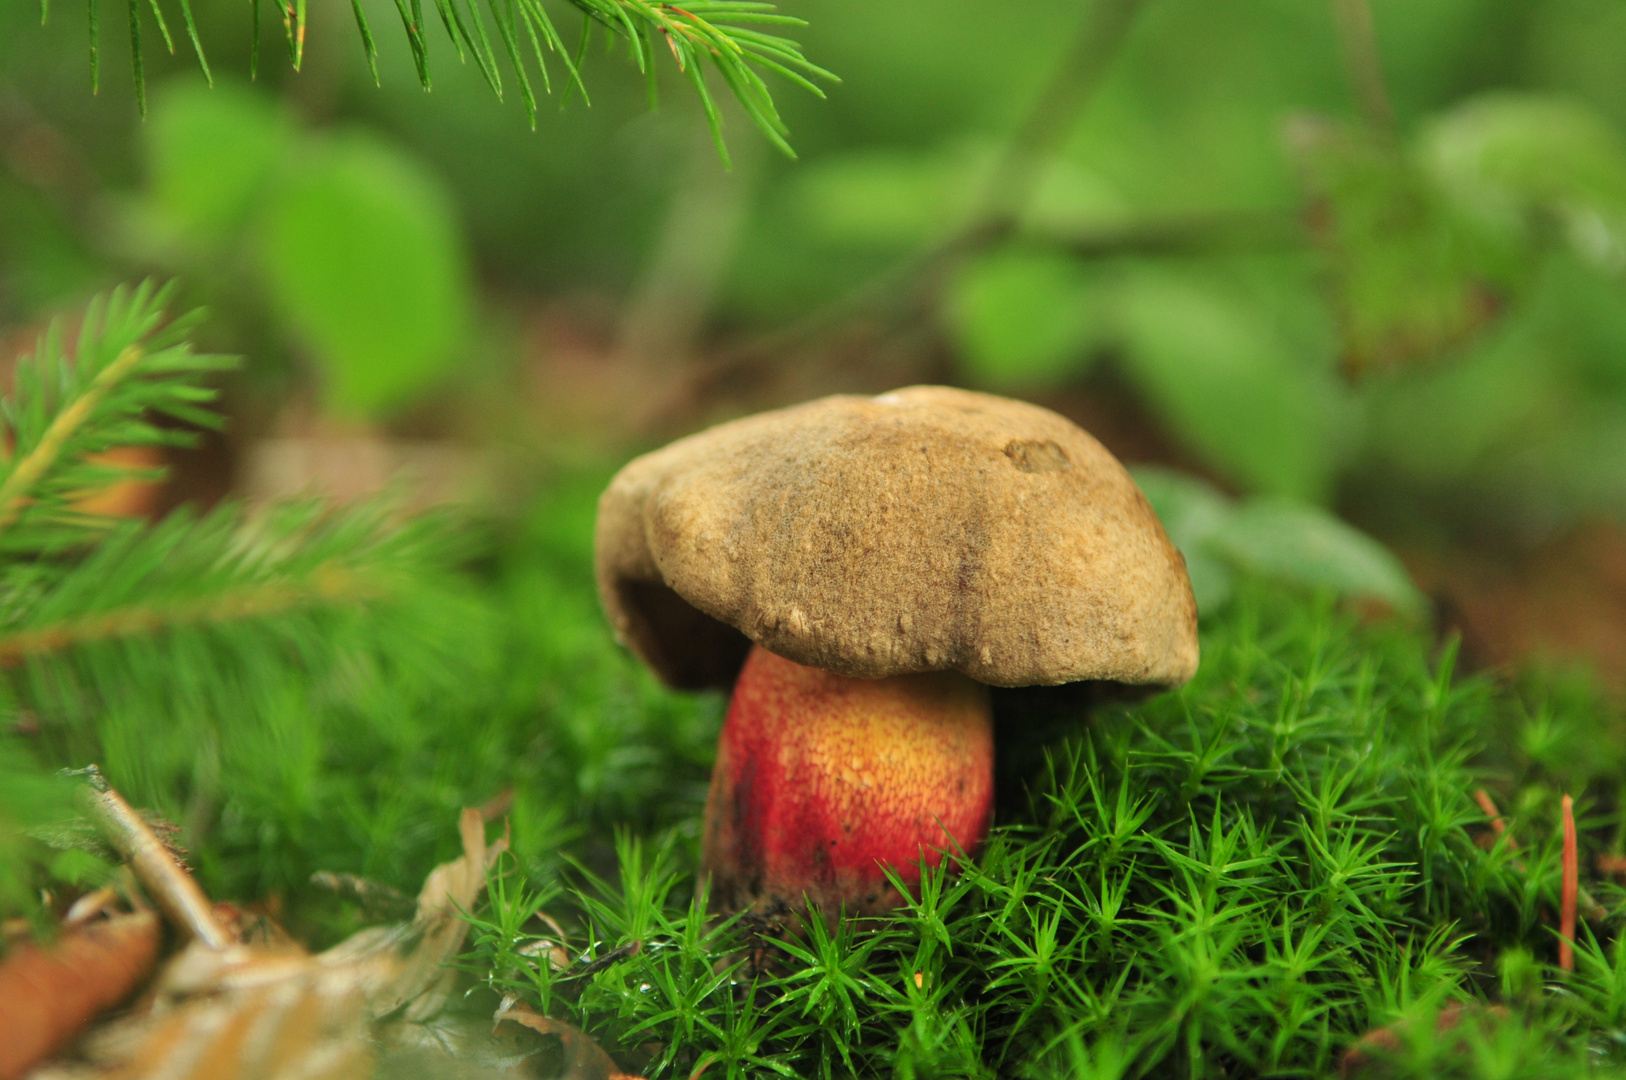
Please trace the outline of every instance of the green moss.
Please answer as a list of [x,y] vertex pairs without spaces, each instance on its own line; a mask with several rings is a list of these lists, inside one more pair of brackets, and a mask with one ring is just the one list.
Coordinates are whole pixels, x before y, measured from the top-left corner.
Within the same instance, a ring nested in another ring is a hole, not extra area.
[[[548,898],[596,956],[638,940],[643,948],[578,983],[559,980],[520,952],[527,906],[510,898],[480,922],[475,962],[497,985],[572,1018],[612,1047],[653,1051],[649,1076],[686,1076],[709,1061],[707,1075],[1094,1076],[1328,1075],[1360,1034],[1398,1021],[1405,1025],[1390,1075],[1554,1076],[1618,1068],[1626,1028],[1626,951],[1615,946],[1624,897],[1607,883],[1583,882],[1607,913],[1583,931],[1575,976],[1556,971],[1560,791],[1578,799],[1583,867],[1616,838],[1620,751],[1609,711],[1595,695],[1562,686],[1516,688],[1453,674],[1453,652],[1399,626],[1364,627],[1324,603],[1255,588],[1205,631],[1203,669],[1191,686],[1135,706],[1111,706],[1057,720],[1024,742],[1010,717],[1002,726],[1001,758],[1041,762],[982,852],[960,875],[930,875],[915,906],[893,919],[840,925],[769,949],[774,959],[754,977],[739,928],[710,921],[696,898],[686,828],[657,843],[622,842],[618,878]],[[1434,1036],[1435,1016],[1455,1003],[1503,1002],[1512,1014],[1472,1013],[1448,1035]],[[1512,843],[1490,843],[1491,827],[1472,794],[1483,786],[1509,811]]]
[[[1621,741],[1617,713],[1575,673],[1511,683],[1455,674],[1452,649],[1400,624],[1363,625],[1328,602],[1254,584],[1204,628],[1202,672],[1188,688],[1137,704],[1080,705],[1051,697],[1001,702],[999,828],[963,873],[929,875],[916,904],[893,919],[839,925],[752,952],[739,926],[709,917],[694,878],[699,818],[722,701],[667,693],[611,641],[594,597],[588,542],[597,475],[559,484],[527,521],[474,531],[453,562],[406,568],[391,603],[299,624],[253,625],[123,644],[119,662],[93,647],[18,674],[8,691],[44,725],[35,750],[50,766],[100,759],[117,787],[180,823],[210,893],[243,900],[279,896],[288,924],[318,943],[364,922],[361,910],[310,885],[314,870],[356,872],[410,892],[455,846],[454,813],[511,787],[513,850],[497,897],[478,912],[467,964],[496,988],[575,1021],[650,1077],[722,1076],[1183,1076],[1328,1075],[1363,1032],[1401,1021],[1395,1076],[1610,1076],[1626,1056],[1626,951],[1616,945],[1626,893],[1590,875],[1597,854],[1621,850]],[[1574,976],[1556,971],[1561,797],[1576,797],[1585,885],[1604,916],[1584,924]],[[526,946],[545,934],[538,907],[566,925],[572,954],[615,958],[579,980],[554,975]],[[1457,1003],[1504,1003],[1510,1014],[1478,1013],[1436,1038],[1434,1017]],[[1497,842],[1473,792],[1483,786],[1498,802],[1519,845]]]

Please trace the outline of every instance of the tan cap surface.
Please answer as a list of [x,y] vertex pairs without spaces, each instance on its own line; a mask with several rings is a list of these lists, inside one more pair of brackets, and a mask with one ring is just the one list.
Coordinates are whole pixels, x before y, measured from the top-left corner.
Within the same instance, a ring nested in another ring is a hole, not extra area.
[[950,668],[995,686],[1049,685],[1086,680],[1172,686],[1190,679],[1198,664],[1196,608],[1182,559],[1125,469],[1095,439],[1063,417],[1033,405],[968,391],[926,385],[874,397],[836,396],[723,424],[638,458],[619,472],[601,498],[595,544],[600,596],[618,637],[672,685],[729,685],[748,645],[738,634],[798,662],[862,678]]

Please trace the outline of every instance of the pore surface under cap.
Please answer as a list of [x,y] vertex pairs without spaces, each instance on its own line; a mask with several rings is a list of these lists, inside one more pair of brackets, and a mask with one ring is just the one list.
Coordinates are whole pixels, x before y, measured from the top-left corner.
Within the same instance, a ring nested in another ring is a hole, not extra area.
[[950,668],[996,686],[1046,685],[1086,680],[1172,686],[1188,679],[1197,667],[1196,610],[1183,562],[1128,473],[1094,438],[1061,416],[1033,405],[948,387],[914,387],[873,398],[837,396],[720,425],[633,461],[618,474],[600,500],[596,553],[600,595],[618,636],[668,681],[678,685],[726,684],[743,655],[743,644],[728,626],[785,658],[849,675],[871,677]]

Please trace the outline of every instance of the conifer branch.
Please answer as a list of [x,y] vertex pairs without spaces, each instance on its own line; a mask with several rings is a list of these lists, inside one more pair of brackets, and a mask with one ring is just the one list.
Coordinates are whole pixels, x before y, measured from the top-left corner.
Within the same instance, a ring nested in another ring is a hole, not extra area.
[[43,559],[8,566],[0,576],[0,669],[95,644],[150,637],[184,628],[211,630],[230,624],[269,621],[298,612],[387,601],[413,577],[443,569],[447,551],[433,522],[392,523],[387,502],[335,512],[309,501],[278,506],[258,519],[246,518],[241,506],[226,505],[200,519],[182,511],[158,524],[126,523],[112,529],[86,558],[66,566]]
[[[721,116],[701,71],[703,62],[710,61],[753,122],[778,149],[793,157],[786,130],[760,72],[772,72],[822,98],[823,93],[814,80],[838,81],[834,75],[809,61],[797,42],[757,28],[805,25],[803,20],[777,13],[774,4],[752,0],[696,0],[686,3],[639,0],[569,0],[583,20],[583,45],[595,24],[605,33],[627,39],[636,65],[649,81],[653,103],[657,35],[663,41],[676,66],[695,86],[721,151]],[[579,73],[584,49],[572,56],[541,0],[487,0],[501,51],[517,83],[532,128],[536,128],[536,98],[521,42],[522,29],[545,92],[552,92],[548,53],[564,68],[567,88],[561,103],[568,100],[572,87],[588,98]],[[461,63],[472,60],[499,101],[504,97],[503,76],[479,0],[434,0],[435,12]],[[395,0],[420,84],[427,90],[431,84],[421,0]],[[306,46],[307,0],[275,0],[292,68],[300,71]],[[126,0],[133,74],[139,111],[146,113],[141,0]],[[378,82],[377,45],[360,1],[349,3],[370,75]],[[179,0],[184,24],[201,70],[212,85],[212,75],[188,0]],[[89,0],[91,85],[97,86],[100,66],[97,3]],[[251,0],[250,78],[258,74],[261,5]],[[146,0],[169,53],[176,48],[158,0]],[[42,20],[49,13],[42,0]]]
[[75,501],[133,472],[87,461],[85,455],[120,446],[185,443],[189,433],[156,426],[153,414],[166,414],[205,428],[220,425],[206,379],[231,361],[195,353],[184,338],[197,316],[171,320],[163,309],[171,291],[148,283],[93,299],[73,336],[54,324],[16,367],[12,393],[0,402],[0,915],[37,909],[43,857],[18,829],[48,819],[59,807],[43,786],[48,773],[4,720],[16,715],[40,718],[32,733],[59,761],[71,756],[68,745],[117,763],[121,747],[146,744],[155,730],[175,739],[185,723],[219,724],[239,737],[273,723],[279,708],[294,700],[351,700],[361,682],[395,685],[404,671],[433,681],[448,669],[454,647],[446,620],[483,618],[456,569],[461,543],[435,517],[403,518],[389,499],[340,510],[309,500],[253,510],[231,503],[201,515],[183,509],[156,523],[95,518],[75,509]]
[[389,594],[384,586],[343,567],[324,564],[305,583],[260,585],[225,590],[213,596],[161,604],[136,603],[116,610],[61,621],[10,633],[0,633],[0,667],[14,667],[26,660],[98,642],[161,632],[183,626],[199,626],[274,616],[302,608],[381,599]]
[[140,346],[132,345],[125,348],[114,361],[96,375],[89,389],[55,418],[36,447],[18,463],[0,486],[0,533],[16,520],[29,490],[38,482],[58,459],[65,444],[92,414],[112,386],[133,370],[143,357]]
[[70,360],[60,323],[53,322],[32,352],[17,362],[12,394],[0,401],[0,443],[10,452],[0,462],[0,550],[39,552],[83,540],[108,524],[73,509],[73,502],[87,493],[133,475],[135,471],[92,462],[87,457],[118,446],[189,445],[195,437],[192,431],[157,427],[150,417],[163,414],[197,428],[218,428],[220,417],[205,407],[217,393],[204,380],[236,363],[232,358],[194,353],[183,337],[200,313],[168,321],[163,310],[174,290],[148,282],[92,300],[80,324]]

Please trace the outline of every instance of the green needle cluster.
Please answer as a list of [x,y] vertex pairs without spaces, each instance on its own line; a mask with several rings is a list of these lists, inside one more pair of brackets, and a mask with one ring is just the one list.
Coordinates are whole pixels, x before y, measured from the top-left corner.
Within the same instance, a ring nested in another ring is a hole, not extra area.
[[[612,46],[620,40],[646,81],[652,106],[656,95],[658,54],[669,52],[678,70],[689,79],[703,105],[721,156],[728,160],[722,139],[722,118],[704,73],[709,62],[752,122],[772,144],[789,156],[795,156],[762,71],[776,74],[822,98],[825,94],[812,79],[838,81],[834,75],[805,58],[798,43],[771,30],[806,25],[804,20],[777,13],[775,5],[757,0],[700,0],[683,4],[643,0],[570,0],[582,23],[575,48],[568,46],[542,0],[486,0],[486,12],[478,0],[433,0],[434,14],[461,63],[473,59],[485,82],[500,100],[505,93],[500,51],[517,85],[532,128],[536,126],[537,102],[529,66],[533,60],[545,93],[554,89],[549,57],[563,70],[564,102],[575,92],[589,96],[580,74],[595,26]],[[144,18],[150,16],[169,54],[177,47],[159,0],[125,0],[133,75],[139,112],[146,115],[146,81],[143,58]],[[420,85],[427,91],[432,83],[424,0],[394,0]],[[290,64],[296,72],[302,67],[308,26],[307,0],[265,0],[274,21],[280,21]],[[351,0],[351,10],[372,78],[379,82],[378,47],[361,0]],[[177,0],[184,28],[205,78],[213,79],[189,0]],[[99,4],[88,3],[90,71],[93,89],[99,87],[101,58]],[[258,76],[263,0],[251,0],[251,76]],[[40,0],[42,24],[50,18],[49,0]]]

